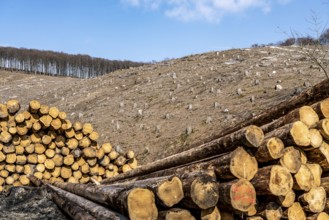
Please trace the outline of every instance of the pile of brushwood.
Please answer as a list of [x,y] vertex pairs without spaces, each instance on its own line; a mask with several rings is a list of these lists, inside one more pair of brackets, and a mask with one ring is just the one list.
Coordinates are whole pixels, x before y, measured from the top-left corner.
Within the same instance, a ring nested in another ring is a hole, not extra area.
[[66,118],[67,114],[56,107],[50,107],[46,105],[42,105],[36,100],[32,100],[26,110],[21,109],[21,106],[18,100],[10,100],[5,103],[0,105],[0,191],[6,190],[12,186],[25,186],[31,184],[28,175],[33,174],[38,178],[52,183],[57,182],[86,183],[93,181],[101,181],[104,179],[109,178],[136,168],[138,163],[132,150],[125,153],[116,151],[108,142],[101,145],[97,142],[99,135],[90,123],[72,122]]
[[274,107],[266,112],[218,133],[215,137],[186,151],[139,167],[130,171],[93,184],[54,182],[43,181],[30,175],[32,182],[47,189],[58,206],[74,219],[205,219],[281,219],[298,220],[329,219],[329,201],[327,195],[329,188],[329,103],[328,95],[329,80],[325,80],[306,91]]

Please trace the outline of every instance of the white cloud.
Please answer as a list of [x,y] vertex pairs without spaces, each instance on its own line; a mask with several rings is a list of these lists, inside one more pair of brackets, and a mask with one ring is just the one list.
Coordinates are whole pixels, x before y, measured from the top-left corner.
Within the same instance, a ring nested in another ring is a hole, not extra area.
[[184,21],[199,20],[205,20],[211,22],[217,22],[226,14],[239,13],[247,10],[251,8],[261,9],[264,13],[268,13],[271,9],[271,5],[276,2],[282,5],[286,5],[293,0],[120,0],[124,3],[133,6],[138,7],[142,7],[153,10],[163,10],[165,15],[169,17],[176,18]]

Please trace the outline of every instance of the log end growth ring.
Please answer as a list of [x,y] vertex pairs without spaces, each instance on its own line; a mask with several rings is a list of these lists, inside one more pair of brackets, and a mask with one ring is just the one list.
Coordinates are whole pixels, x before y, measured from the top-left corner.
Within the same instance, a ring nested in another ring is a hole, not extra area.
[[155,203],[155,198],[153,192],[147,189],[139,188],[135,188],[129,193],[128,198],[128,206],[129,218],[131,219],[140,220],[145,219],[150,220],[157,219],[158,215],[158,211],[156,206]]
[[233,184],[230,191],[230,196],[233,209],[234,208],[240,211],[245,212],[249,211],[256,203],[256,192],[252,184],[248,181],[244,179],[240,179],[240,180]]

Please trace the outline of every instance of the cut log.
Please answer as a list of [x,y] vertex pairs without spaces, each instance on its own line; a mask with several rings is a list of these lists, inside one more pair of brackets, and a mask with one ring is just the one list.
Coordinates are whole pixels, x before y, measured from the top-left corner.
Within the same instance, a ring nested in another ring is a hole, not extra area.
[[158,213],[157,208],[155,204],[155,198],[153,192],[147,189],[141,188],[126,188],[111,186],[91,186],[83,184],[65,183],[55,182],[54,185],[60,188],[91,200],[100,203],[107,205],[111,208],[125,214],[129,216],[130,219],[157,219]]
[[306,206],[307,207],[303,207],[305,211],[316,213],[322,212],[324,210],[326,203],[327,197],[326,192],[324,188],[320,186],[321,187],[312,187],[310,191],[303,194],[299,197],[298,196],[298,201],[300,202],[302,206]]
[[263,143],[261,144],[256,153],[255,156],[258,162],[262,163],[263,162],[267,162],[273,160],[278,159],[282,156],[284,147],[284,144],[280,138],[275,137],[271,137],[266,139],[265,139]]
[[[319,148],[321,145],[323,141],[323,138],[320,132],[318,131],[320,130],[314,129],[310,129],[309,131],[310,139],[311,143],[310,143],[311,145],[310,149],[317,148]],[[306,150],[305,148],[304,150]]]
[[323,212],[319,213],[306,217],[308,218],[305,219],[310,220],[329,220],[329,215],[327,213]]
[[329,140],[329,119],[325,118],[325,119],[320,120],[317,126],[318,126],[318,128],[323,137],[327,140]]
[[265,210],[262,211],[257,213],[257,215],[261,215],[259,216],[263,217],[268,220],[280,220],[283,214],[283,211],[281,206],[274,202],[271,202],[267,204]]
[[16,100],[12,99],[14,100],[8,100],[6,104],[7,108],[9,113],[13,115],[20,110],[20,106],[21,107],[19,102],[20,101]]
[[246,212],[252,207],[256,204],[256,192],[253,186],[248,180],[243,179],[240,179],[236,180],[224,183],[220,183],[218,189],[219,187],[219,203],[218,201],[219,206],[228,206],[233,207],[233,208],[242,212]]
[[180,220],[178,219],[185,220],[193,220],[197,219],[187,210],[178,208],[174,208],[169,210],[164,211],[160,211],[159,213],[158,220]]
[[311,172],[313,176],[314,182],[314,186],[318,186],[317,187],[321,185],[322,168],[321,167],[319,164],[313,163],[315,164],[307,163],[306,165],[309,169]]
[[168,157],[140,167],[136,169],[113,178],[104,181],[103,183],[109,183],[114,182],[120,180],[142,175],[153,172],[177,166],[209,157],[231,151],[235,149],[239,146],[250,146],[259,147],[263,141],[264,135],[262,131],[259,127],[253,126],[249,126],[224,137],[214,140],[210,142],[175,155],[170,156]]
[[297,121],[290,124],[287,124],[271,132],[266,134],[267,137],[277,137],[281,139],[284,142],[285,146],[296,145],[302,147],[307,147],[311,144],[310,140],[309,129],[304,123],[300,121]]
[[318,105],[314,105],[312,106],[318,114],[321,119],[325,118],[329,118],[329,98],[322,100]]
[[193,173],[187,173],[180,176],[183,185],[184,197],[182,201],[180,202],[181,206],[188,208],[207,209],[213,207],[218,203],[219,195],[219,191],[218,184],[215,178],[203,172],[195,172]]
[[314,182],[314,178],[312,173],[308,167],[304,164],[302,164],[300,168],[296,174],[294,176],[294,187],[293,185],[294,190],[298,190],[309,191],[315,185]]
[[285,211],[283,215],[283,219],[294,220],[306,220],[306,215],[302,207],[299,202],[295,202],[294,204]]
[[288,169],[284,167],[277,165],[272,165],[274,166],[270,166],[259,169],[257,174],[256,175],[251,181],[251,182],[254,186],[256,190],[258,195],[269,195],[284,196],[292,190],[293,184],[293,179]]
[[71,202],[77,206],[80,207],[87,212],[97,219],[104,219],[123,220],[128,220],[126,217],[120,214],[110,210],[104,207],[86,199],[82,197],[76,195],[69,192],[67,192],[49,184],[47,184],[47,189],[49,189],[52,194],[54,193],[58,195],[59,197],[63,199]]
[[207,209],[202,209],[200,215],[200,219],[203,220],[219,220],[221,219],[221,215],[219,210],[216,205],[215,207],[214,207]]
[[280,159],[280,164],[284,167],[285,167],[292,173],[297,173],[301,166],[301,154],[299,150],[298,150],[294,147],[288,147],[283,150],[283,154],[281,158]]
[[318,163],[321,167],[323,171],[328,171],[329,169],[329,144],[325,141],[323,141],[320,147],[307,152],[307,157],[310,162],[314,163]]

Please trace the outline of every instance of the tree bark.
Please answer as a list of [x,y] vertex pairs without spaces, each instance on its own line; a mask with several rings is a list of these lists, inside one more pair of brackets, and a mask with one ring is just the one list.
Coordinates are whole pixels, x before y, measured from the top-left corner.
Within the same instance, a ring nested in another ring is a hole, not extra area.
[[256,190],[258,195],[269,195],[284,196],[289,192],[292,190],[293,184],[293,179],[290,173],[287,168],[277,165],[272,165],[274,166],[270,166],[259,169],[257,174],[256,175],[251,181],[251,182],[254,186]]
[[82,197],[81,197],[69,192],[67,192],[50,184],[46,184],[47,188],[51,191],[52,194],[55,194],[63,200],[69,201],[76,206],[80,207],[88,213],[92,215],[95,219],[100,220],[110,219],[117,220],[129,220],[126,217],[118,213],[112,211],[100,205],[90,201]]
[[325,141],[323,141],[320,147],[307,152],[307,157],[310,162],[319,164],[324,172],[329,170],[329,144]]
[[217,207],[216,205],[215,207],[214,207],[207,209],[202,209],[200,215],[200,219],[203,220],[216,220],[221,219],[221,214],[218,208]]
[[190,162],[200,160],[215,155],[219,155],[231,151],[235,149],[239,146],[248,146],[259,147],[263,141],[264,137],[262,130],[255,126],[250,126],[223,137],[189,150],[156,161],[140,167],[136,169],[118,176],[109,179],[102,182],[103,184],[112,183],[116,181],[133,177],[139,176],[153,172],[189,163]]
[[155,200],[153,192],[147,189],[143,188],[135,188],[112,186],[91,186],[83,184],[65,183],[55,182],[54,184],[55,186],[93,201],[107,205],[114,210],[115,210],[126,215],[131,219],[157,219],[158,212],[155,204]]
[[271,202],[267,204],[264,210],[257,213],[259,216],[263,217],[268,220],[280,220],[283,214],[283,212],[282,207],[278,205],[278,204],[274,202]]
[[319,104],[315,105],[315,104],[311,106],[314,108],[314,109],[318,114],[321,119],[325,118],[329,118],[329,98],[327,98],[319,102]]

